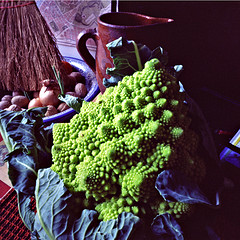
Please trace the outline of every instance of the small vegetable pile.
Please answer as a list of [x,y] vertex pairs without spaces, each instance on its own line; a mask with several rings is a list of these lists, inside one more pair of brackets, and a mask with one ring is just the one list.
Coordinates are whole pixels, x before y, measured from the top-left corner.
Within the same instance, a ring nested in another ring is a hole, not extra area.
[[191,127],[191,117],[188,112],[188,108],[185,102],[185,93],[180,91],[180,87],[176,78],[170,74],[157,58],[155,58],[145,63],[144,70],[135,72],[132,76],[126,76],[114,87],[109,87],[97,102],[84,102],[79,114],[74,116],[69,123],[58,123],[53,126],[53,146],[52,150],[53,162],[52,168],[60,177],[71,191],[86,193],[82,208],[95,208],[99,213],[99,219],[105,221],[117,218],[121,212],[130,212],[140,216],[146,213],[157,214],[171,213],[176,217],[190,213],[194,205],[179,201],[166,201],[155,188],[155,183],[158,175],[165,170],[177,170],[197,184],[201,183],[205,176],[206,172],[205,162],[199,150],[199,134]]
[[[51,79],[46,79],[42,81],[42,87],[40,91],[34,92],[26,92],[20,91],[12,92],[11,94],[3,96],[0,102],[0,109],[3,109],[11,111],[20,111],[23,109],[29,109],[35,107],[47,107],[47,110],[45,114],[45,117],[53,115],[66,110],[70,107],[66,103],[62,101],[57,97],[61,94],[61,90],[59,84],[57,80]],[[85,85],[85,80],[84,76],[82,76],[80,72],[74,70],[72,66],[67,62],[63,61],[63,66],[66,70],[67,74],[65,78],[63,78],[64,94],[73,96],[83,98],[87,95],[87,89]]]

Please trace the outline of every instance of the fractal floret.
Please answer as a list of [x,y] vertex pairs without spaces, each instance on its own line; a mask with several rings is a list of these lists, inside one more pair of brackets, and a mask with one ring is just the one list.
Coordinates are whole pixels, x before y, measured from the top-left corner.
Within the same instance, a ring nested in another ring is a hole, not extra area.
[[[200,136],[191,126],[191,118],[185,98],[185,93],[180,90],[179,82],[156,58],[145,63],[144,69],[122,79],[117,86],[113,86],[106,89],[105,93],[99,96],[96,102],[84,102],[79,114],[75,115],[69,123],[58,123],[53,126],[53,132],[54,144],[52,150],[53,162],[52,169],[58,174],[70,191],[85,193],[85,200],[92,200],[95,210],[99,212],[99,219],[105,221],[115,218],[122,212],[131,212],[137,215],[143,214],[147,211],[155,211],[159,213],[169,212],[178,216],[191,213],[191,206],[183,203],[166,203],[155,188],[155,182],[158,174],[164,170],[177,169],[197,183],[201,183],[205,176],[206,172],[204,159],[199,154]],[[151,206],[144,210],[145,205]]]

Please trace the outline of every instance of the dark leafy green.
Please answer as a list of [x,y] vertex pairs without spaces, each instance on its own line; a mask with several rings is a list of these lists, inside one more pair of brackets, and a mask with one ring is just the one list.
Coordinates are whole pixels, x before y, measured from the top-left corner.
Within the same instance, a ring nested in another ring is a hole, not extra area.
[[34,225],[34,234],[38,236],[41,239],[57,239],[62,240],[69,239],[67,240],[76,239],[87,239],[91,240],[100,239],[127,239],[135,229],[139,221],[139,218],[130,213],[122,213],[118,219],[112,220],[105,222],[101,222],[97,220],[98,215],[96,211],[84,209],[80,216],[76,216],[72,210],[71,201],[72,195],[66,188],[55,172],[48,168],[39,170],[35,193],[37,212]]
[[[4,141],[10,153],[12,150],[25,148],[26,149],[30,148],[31,149],[34,144],[34,140],[35,136],[31,138],[31,135],[37,134],[33,131],[38,127],[42,127],[42,117],[46,113],[46,108],[34,108],[34,109],[19,111],[20,112],[0,110],[0,131]],[[42,146],[44,148],[48,145],[44,143]],[[43,133],[39,132],[39,133],[40,135]]]
[[161,47],[156,48],[152,51],[145,45],[140,44],[135,42],[131,40],[127,40],[121,37],[107,44],[107,47],[113,60],[114,66],[113,68],[107,68],[106,73],[111,76],[109,79],[105,78],[103,79],[103,83],[105,87],[115,86],[118,82],[122,80],[123,77],[127,75],[131,75],[135,72],[143,69],[143,65],[149,60],[153,58],[158,58],[162,64],[166,65],[168,61],[168,57],[166,51],[165,53]]
[[66,103],[69,107],[73,108],[77,113],[79,113],[83,102],[84,100],[77,97],[71,96],[73,95],[67,95],[69,94],[65,95],[62,94],[57,97],[61,100],[61,101]]
[[204,115],[199,106],[195,101],[193,98],[191,98],[186,92],[186,101],[188,104],[188,108],[191,115],[192,120],[194,129],[198,130],[198,131],[201,136],[202,144],[205,150],[208,154],[210,156],[210,160],[215,162],[213,163],[217,166],[220,162],[219,161],[219,157],[217,151],[209,125]]
[[18,192],[24,193],[25,194],[29,194],[33,195],[35,187],[35,183],[37,176],[37,164],[34,160],[33,155],[28,154],[28,153],[21,149],[16,149],[7,155],[5,159],[9,164],[9,177],[15,190]]
[[34,227],[35,212],[33,210],[32,198],[31,195],[28,195],[23,193],[19,191],[17,191],[18,203],[19,213],[26,227],[31,231],[33,231]]
[[45,130],[43,124],[42,117],[46,111],[46,108],[33,108],[35,109],[25,110],[19,112],[0,110],[0,120],[1,124],[0,131],[9,152],[4,160],[9,162],[9,176],[16,191],[28,194],[33,193],[38,169],[48,167],[51,165],[51,156],[52,134]]
[[184,69],[183,70],[183,65],[176,65],[172,67],[169,67],[170,70],[172,75],[176,77],[177,78]]
[[159,192],[162,197],[167,201],[175,202],[179,201],[180,202],[192,204],[198,203],[211,204],[207,197],[202,192],[197,184],[192,181],[185,176],[181,172],[172,170],[163,170],[158,176],[155,185],[156,188]]
[[166,214],[159,215],[156,217],[155,217],[151,226],[152,230],[153,233],[155,238],[153,239],[166,240],[183,240],[183,233],[180,226],[177,222],[172,216],[171,214],[165,213]]
[[0,110],[0,131],[9,152],[4,159],[8,162],[8,174],[13,186],[17,193],[18,200],[19,212],[26,226],[31,230],[33,229],[34,213],[31,209],[31,198],[34,194],[38,169],[51,166],[52,162],[51,152],[52,140],[52,131],[49,126],[47,131],[44,127],[42,118],[46,112],[46,108],[33,108],[35,109],[25,110],[19,112]]

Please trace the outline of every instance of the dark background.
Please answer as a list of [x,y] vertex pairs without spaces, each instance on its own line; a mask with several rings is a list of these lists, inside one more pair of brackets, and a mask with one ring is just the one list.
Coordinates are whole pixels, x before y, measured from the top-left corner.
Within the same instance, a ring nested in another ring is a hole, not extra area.
[[119,11],[135,12],[155,17],[166,17],[173,18],[175,25],[172,38],[173,37],[176,43],[173,49],[165,49],[169,54],[169,64],[183,64],[184,70],[179,79],[183,84],[188,93],[195,99],[201,108],[212,130],[221,129],[236,132],[240,127],[240,2],[232,2],[227,1],[223,2],[213,1],[209,2],[203,1],[127,1],[119,0]]

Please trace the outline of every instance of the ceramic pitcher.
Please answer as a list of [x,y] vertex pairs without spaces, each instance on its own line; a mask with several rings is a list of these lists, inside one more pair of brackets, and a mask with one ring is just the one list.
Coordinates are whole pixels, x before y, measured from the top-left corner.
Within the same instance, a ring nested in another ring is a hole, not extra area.
[[[133,40],[137,43],[143,44],[147,46],[152,50],[157,47],[160,46],[167,50],[170,46],[170,42],[172,41],[173,34],[173,30],[171,26],[173,26],[174,20],[169,18],[158,18],[130,12],[114,12],[101,15],[97,18],[98,25],[97,29],[88,29],[83,31],[78,35],[77,44],[77,50],[83,59],[95,73],[100,90],[103,94],[106,88],[103,84],[103,78],[110,78],[106,73],[106,69],[114,66],[109,51],[106,46],[108,43],[121,37],[122,37],[128,40]],[[89,51],[86,44],[87,40],[91,38],[96,42],[96,54],[94,58]]]

